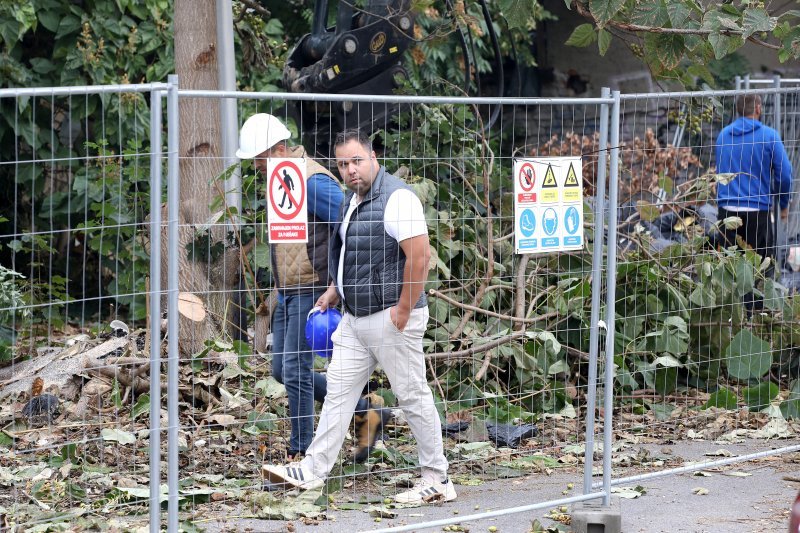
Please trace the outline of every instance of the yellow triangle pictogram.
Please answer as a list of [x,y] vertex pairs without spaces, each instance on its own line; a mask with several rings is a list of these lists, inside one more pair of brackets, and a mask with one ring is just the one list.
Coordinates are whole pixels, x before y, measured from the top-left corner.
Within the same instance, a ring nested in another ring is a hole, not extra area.
[[575,171],[572,163],[570,163],[569,169],[564,184],[565,187],[576,187],[579,185]]
[[556,187],[558,186],[556,180],[552,167],[549,163],[542,185],[543,188]]

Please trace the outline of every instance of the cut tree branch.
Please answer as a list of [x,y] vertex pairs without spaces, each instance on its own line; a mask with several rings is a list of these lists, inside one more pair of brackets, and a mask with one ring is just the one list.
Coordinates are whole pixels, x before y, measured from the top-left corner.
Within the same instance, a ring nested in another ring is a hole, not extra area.
[[527,324],[531,324],[557,316],[559,313],[555,311],[547,313],[531,318],[520,318],[505,314],[498,313],[480,308],[476,306],[459,302],[445,295],[434,289],[430,289],[428,295],[439,298],[455,306],[471,312],[475,312],[498,318],[515,322],[521,322]]
[[482,353],[499,346],[520,338],[524,336],[525,332],[517,332],[507,335],[506,335],[488,343],[462,350],[457,351],[436,353],[427,354],[426,358],[430,360],[441,359],[462,359],[469,358],[476,354]]

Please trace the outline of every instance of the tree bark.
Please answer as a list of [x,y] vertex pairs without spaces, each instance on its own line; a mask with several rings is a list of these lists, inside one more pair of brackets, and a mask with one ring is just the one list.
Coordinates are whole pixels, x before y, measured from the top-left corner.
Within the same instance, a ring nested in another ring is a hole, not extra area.
[[[207,311],[205,319],[196,321],[183,316],[167,318],[180,320],[180,351],[183,356],[189,356],[202,350],[207,339],[220,336],[225,328],[225,317],[228,311],[228,297],[237,280],[239,260],[238,249],[228,248],[219,258],[211,258],[209,248],[194,248],[188,253],[197,239],[196,227],[208,222],[212,214],[210,206],[218,194],[218,188],[213,185],[213,180],[223,172],[223,163],[220,157],[220,109],[218,100],[180,97],[179,102],[180,211],[178,217],[180,228],[177,248],[179,256],[179,290],[183,293],[191,293],[203,299]],[[175,67],[181,89],[218,89],[215,0],[175,0],[174,24]],[[214,225],[209,228],[210,243],[225,242],[225,225]],[[167,236],[165,230],[162,234],[162,286],[166,287]],[[164,221],[167,215],[164,207]]]

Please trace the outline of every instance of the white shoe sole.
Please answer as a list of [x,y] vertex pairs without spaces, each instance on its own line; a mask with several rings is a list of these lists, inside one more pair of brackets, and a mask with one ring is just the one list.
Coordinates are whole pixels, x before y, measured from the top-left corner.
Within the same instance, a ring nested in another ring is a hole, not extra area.
[[311,490],[319,488],[324,485],[324,480],[317,478],[311,480],[305,481],[298,480],[284,475],[285,468],[272,465],[262,465],[262,473],[265,478],[272,483],[278,485],[286,485],[303,490]]
[[439,492],[426,496],[421,496],[420,499],[408,500],[402,499],[395,497],[394,499],[396,503],[407,504],[433,504],[453,501],[458,497],[454,490],[453,494],[447,497],[446,493]]

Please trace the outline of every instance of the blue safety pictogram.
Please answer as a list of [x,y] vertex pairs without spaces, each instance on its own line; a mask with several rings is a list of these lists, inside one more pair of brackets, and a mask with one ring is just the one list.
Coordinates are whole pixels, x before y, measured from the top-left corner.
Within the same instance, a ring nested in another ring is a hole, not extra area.
[[519,225],[521,233],[526,237],[530,237],[534,234],[536,225],[535,215],[531,209],[524,209],[521,214],[519,221]]
[[578,231],[580,223],[580,216],[575,206],[571,206],[565,211],[564,221],[566,230],[568,234],[573,235]]
[[558,227],[558,218],[555,210],[549,207],[544,213],[542,220],[543,228],[545,233],[550,236],[555,234]]

